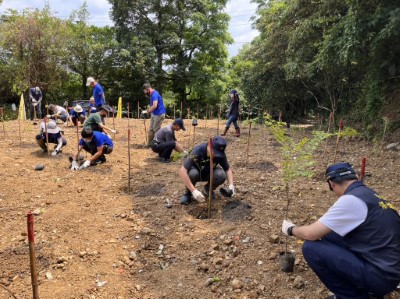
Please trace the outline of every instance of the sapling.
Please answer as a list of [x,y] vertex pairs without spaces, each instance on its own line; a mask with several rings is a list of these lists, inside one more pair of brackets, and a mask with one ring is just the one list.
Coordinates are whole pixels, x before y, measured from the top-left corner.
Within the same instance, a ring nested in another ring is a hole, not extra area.
[[[295,140],[292,136],[287,134],[283,123],[274,121],[268,116],[266,118],[266,123],[277,142],[281,145],[280,149],[282,158],[282,181],[285,190],[287,202],[286,201],[285,219],[287,219],[291,200],[290,191],[290,186],[293,182],[301,177],[310,177],[314,174],[311,168],[314,165],[313,154],[322,141],[331,135],[321,131],[312,131],[312,138],[305,137],[298,141]],[[286,236],[285,245],[285,253],[287,253],[288,242]]]

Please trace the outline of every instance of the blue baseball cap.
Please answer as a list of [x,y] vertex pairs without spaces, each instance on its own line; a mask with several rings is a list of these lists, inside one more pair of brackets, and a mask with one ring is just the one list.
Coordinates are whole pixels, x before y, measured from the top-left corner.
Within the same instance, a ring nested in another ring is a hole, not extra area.
[[329,166],[326,170],[325,175],[325,179],[328,181],[339,182],[347,180],[350,180],[357,179],[357,176],[355,171],[349,163],[345,162],[340,162]]
[[229,94],[237,94],[237,91],[234,89],[230,91]]
[[226,140],[222,137],[220,136],[216,136],[212,138],[213,152],[213,156],[217,158],[221,158],[225,157],[225,149],[227,145],[227,144]]
[[174,120],[173,125],[179,125],[179,126],[183,131],[187,131],[186,130],[184,126],[184,121],[180,118],[178,118]]

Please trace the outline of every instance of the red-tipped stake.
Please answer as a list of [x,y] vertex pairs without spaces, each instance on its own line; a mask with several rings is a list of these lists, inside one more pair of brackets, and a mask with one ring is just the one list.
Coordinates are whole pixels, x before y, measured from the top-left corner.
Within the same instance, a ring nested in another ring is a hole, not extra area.
[[336,161],[336,158],[338,150],[339,142],[340,138],[340,134],[343,128],[343,122],[341,118],[339,124],[339,129],[337,135],[336,147],[335,148],[334,159],[333,163],[337,162]]
[[362,158],[361,173],[360,180],[363,181],[365,177],[366,160],[366,157],[364,157]]
[[210,167],[210,176],[209,189],[209,193],[208,212],[208,219],[212,218],[211,217],[212,200],[213,182],[214,163],[213,162],[213,147],[212,138],[210,138],[209,141]]
[[129,118],[130,110],[130,104],[128,101],[127,105],[128,115],[128,129],[130,125],[129,119],[130,117]]
[[130,187],[131,170],[131,165],[130,148],[130,129],[128,129],[128,194],[130,194],[131,186]]
[[32,212],[28,212],[27,217],[28,240],[29,246],[30,267],[31,273],[31,278],[33,294],[33,299],[39,299],[38,284],[37,276],[36,263],[35,251],[34,242],[34,218]]

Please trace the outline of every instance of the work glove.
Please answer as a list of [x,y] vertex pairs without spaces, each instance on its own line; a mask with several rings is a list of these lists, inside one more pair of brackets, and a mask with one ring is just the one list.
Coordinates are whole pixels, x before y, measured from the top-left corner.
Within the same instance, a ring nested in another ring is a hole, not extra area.
[[48,119],[51,119],[53,117],[50,115],[46,115],[47,120]]
[[86,160],[82,165],[80,168],[80,169],[84,169],[90,166],[91,162],[92,161]]
[[183,152],[183,157],[186,158],[187,158],[189,154],[185,149]]
[[71,170],[78,170],[79,169],[79,165],[76,161],[72,161],[72,165]]
[[282,231],[285,235],[292,236],[292,230],[294,226],[295,228],[295,225],[290,221],[292,220],[286,219],[284,221],[283,219],[282,227]]
[[52,156],[56,156],[57,155],[59,151],[55,149],[51,154]]
[[231,184],[230,183],[229,188],[232,192],[232,196],[236,195],[235,194],[235,188],[233,184]]
[[117,131],[115,130],[111,130],[111,133],[116,134]]
[[149,113],[148,112],[147,110],[144,110],[140,113],[145,114]]
[[192,195],[194,198],[195,199],[199,202],[205,202],[205,198],[201,192],[199,190],[195,189],[192,193]]

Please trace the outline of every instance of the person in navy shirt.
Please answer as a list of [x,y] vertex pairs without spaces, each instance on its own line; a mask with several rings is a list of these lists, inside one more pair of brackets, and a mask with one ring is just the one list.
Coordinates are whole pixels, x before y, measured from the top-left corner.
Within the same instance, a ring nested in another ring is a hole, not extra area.
[[29,89],[29,93],[30,113],[30,119],[33,120],[34,118],[35,110],[36,112],[36,117],[40,119],[41,117],[41,104],[43,96],[41,91],[39,87],[34,87]]
[[[71,166],[71,170],[75,170],[82,169],[86,168],[90,166],[100,164],[106,162],[105,154],[110,154],[113,150],[113,143],[111,139],[105,134],[96,131],[92,131],[92,128],[85,127],[81,133],[82,138],[80,139],[79,144],[78,150],[73,157],[72,165]],[[90,153],[93,156],[89,157],[80,167],[77,161],[79,156],[79,154],[82,149]]]
[[325,285],[334,295],[326,298],[352,299],[384,298],[384,295],[395,289],[400,281],[400,217],[394,206],[382,196],[359,181],[355,172],[349,163],[342,162],[331,165],[327,168],[325,176],[330,188],[339,198],[320,219],[310,225],[296,226],[289,220],[285,219],[282,224],[282,232],[287,235],[296,237],[305,240],[302,251],[305,259],[310,267]]
[[[181,199],[181,204],[188,205],[193,197],[199,202],[205,202],[205,197],[195,186],[197,182],[207,182],[204,188],[204,193],[207,197],[209,194],[210,168],[210,148],[208,143],[204,143],[195,147],[185,161],[179,172],[179,174],[186,188],[185,192]],[[233,172],[227,160],[225,152],[227,144],[225,139],[221,136],[217,136],[212,139],[212,147],[214,167],[213,169],[212,198],[215,198],[214,190],[228,179],[229,187],[232,193],[232,197],[235,193],[235,189],[233,179]]]
[[155,135],[160,128],[165,117],[166,110],[164,104],[163,99],[159,93],[155,89],[154,90],[148,82],[143,85],[143,90],[145,95],[149,95],[150,99],[150,108],[141,112],[145,114],[151,113],[150,124],[148,135],[148,146],[151,146],[151,143]]
[[86,112],[80,105],[76,105],[72,110],[70,115],[71,121],[74,125],[75,126],[79,125],[78,124],[78,122],[79,120],[82,125],[85,121],[86,119]]
[[[57,154],[61,152],[61,148],[67,145],[67,140],[62,136],[60,128],[59,128],[54,120],[48,119],[45,124],[44,120],[40,125],[40,132],[41,133],[36,136],[36,141],[41,148],[42,148],[44,152],[48,152],[48,143],[52,143],[56,145],[52,153],[52,156],[56,156]],[[47,132],[47,139],[46,136],[46,130]],[[47,131],[46,129],[47,126]]]

